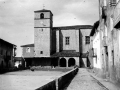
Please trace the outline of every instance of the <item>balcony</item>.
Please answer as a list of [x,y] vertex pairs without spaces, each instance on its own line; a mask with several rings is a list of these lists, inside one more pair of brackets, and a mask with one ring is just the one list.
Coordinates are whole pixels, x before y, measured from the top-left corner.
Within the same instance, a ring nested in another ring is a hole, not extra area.
[[119,0],[114,10],[113,15],[113,23],[114,27],[119,23],[120,19],[120,0]]

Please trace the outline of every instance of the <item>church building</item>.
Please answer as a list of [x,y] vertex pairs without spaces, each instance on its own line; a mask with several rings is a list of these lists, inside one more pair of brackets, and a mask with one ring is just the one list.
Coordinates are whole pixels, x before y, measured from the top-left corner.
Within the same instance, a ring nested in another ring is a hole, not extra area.
[[29,66],[39,66],[37,65],[44,66],[55,66],[66,67],[70,67],[76,65],[77,65],[80,67],[85,67],[89,66],[89,60],[87,59],[88,51],[89,51],[90,37],[89,37],[92,27],[91,25],[81,25],[67,26],[53,27],[53,15],[51,11],[43,9],[43,10],[34,11],[34,44],[23,45],[21,46],[23,51],[22,50],[22,55],[26,61],[26,65]]

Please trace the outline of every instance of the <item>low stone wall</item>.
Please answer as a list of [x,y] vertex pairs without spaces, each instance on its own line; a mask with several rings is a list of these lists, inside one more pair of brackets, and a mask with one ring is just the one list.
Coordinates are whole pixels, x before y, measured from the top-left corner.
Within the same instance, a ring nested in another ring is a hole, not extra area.
[[44,85],[37,89],[35,90],[56,90],[56,80],[54,80]]
[[79,69],[78,68],[78,67],[75,68],[65,73],[59,77],[52,81],[44,85],[39,88],[35,89],[38,90],[62,90],[65,86],[66,84],[70,82],[70,80],[72,80],[77,73]]
[[73,67],[56,67],[52,68],[51,66],[47,67],[47,66],[42,67],[38,66],[34,66],[29,69],[32,71],[58,71],[67,72],[73,69]]

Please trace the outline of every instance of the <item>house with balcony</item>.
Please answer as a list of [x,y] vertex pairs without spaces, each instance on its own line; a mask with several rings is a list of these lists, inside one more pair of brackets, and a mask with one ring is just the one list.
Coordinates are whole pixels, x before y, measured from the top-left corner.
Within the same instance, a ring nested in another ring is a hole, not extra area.
[[[113,82],[119,82],[120,80],[120,49],[120,30],[119,32],[120,21],[119,16],[120,18],[120,9],[119,11],[120,4],[120,0],[99,0],[99,24],[96,32],[96,29],[94,30],[94,26],[96,25],[95,23],[91,32],[91,35],[94,31],[94,39],[92,35],[92,45],[91,43],[93,49],[97,46],[97,49],[95,51],[93,50],[93,67],[98,69],[94,70],[102,77],[107,79]],[[98,61],[98,57],[99,57],[100,62],[98,62],[98,66],[96,62],[96,66],[94,62],[94,61]],[[97,58],[94,60],[94,56],[94,54],[95,54]],[[98,50],[98,47],[101,48]],[[99,56],[98,53],[98,52],[99,50]],[[98,39],[98,43],[97,41]]]
[[16,49],[16,45],[13,44],[7,41],[0,38],[0,70],[12,68],[14,67],[14,58],[16,55],[15,51]]
[[112,25],[113,29],[111,31],[112,41],[112,45],[111,46],[113,47],[113,51],[111,52],[112,56],[112,61],[111,59],[112,64],[110,64],[111,68],[110,77],[111,75],[111,80],[115,80],[113,81],[118,82],[120,81],[120,0],[116,0],[112,15],[113,15],[113,27]]
[[[119,68],[120,64],[119,62],[120,56],[119,57],[120,48],[119,50],[120,46],[119,41],[120,40],[119,35],[120,37],[119,30],[119,13],[118,15],[119,11],[119,8],[118,7],[120,6],[119,2],[120,4],[120,1],[118,0],[103,0],[103,3],[102,0],[100,1],[101,5],[99,6],[103,7],[102,6],[106,7],[104,11],[105,11],[105,17],[107,18],[100,18],[101,22],[101,24],[104,19],[104,23],[101,27],[101,28],[104,27],[103,30],[104,30],[103,39],[101,39],[101,47],[103,48],[101,52],[103,57],[103,61],[102,59],[103,65],[103,71],[104,77],[114,82],[119,82],[120,78],[120,66]],[[100,16],[101,16],[104,14],[102,13]],[[102,33],[101,34],[102,36]]]

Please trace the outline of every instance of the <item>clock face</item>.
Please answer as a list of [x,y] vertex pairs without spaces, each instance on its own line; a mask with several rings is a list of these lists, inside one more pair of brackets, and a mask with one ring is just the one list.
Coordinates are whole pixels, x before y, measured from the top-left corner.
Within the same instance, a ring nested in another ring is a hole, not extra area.
[[41,21],[41,25],[46,26],[43,21]]

